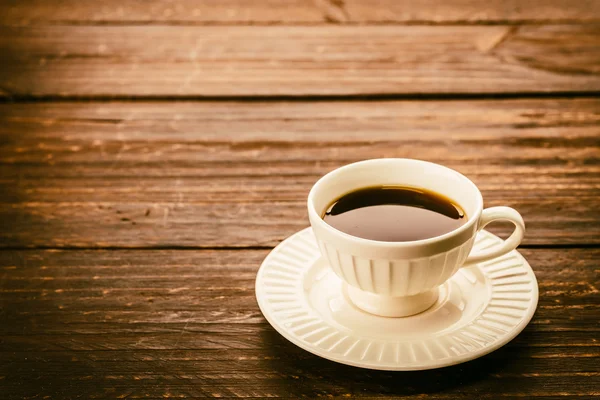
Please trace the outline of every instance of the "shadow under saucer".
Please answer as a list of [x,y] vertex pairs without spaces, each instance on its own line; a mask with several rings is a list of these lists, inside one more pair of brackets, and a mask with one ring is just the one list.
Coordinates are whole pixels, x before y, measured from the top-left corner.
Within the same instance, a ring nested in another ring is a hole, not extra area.
[[[265,351],[264,367],[271,371],[276,371],[283,379],[277,383],[281,390],[290,395],[300,397],[311,397],[327,395],[338,396],[360,394],[364,396],[390,395],[403,396],[444,392],[455,392],[458,396],[463,388],[486,383],[481,389],[492,393],[501,390],[502,382],[495,378],[502,375],[503,370],[509,369],[511,374],[518,373],[520,360],[530,357],[531,348],[521,344],[527,343],[533,327],[527,328],[511,343],[483,357],[461,364],[437,369],[421,371],[383,371],[360,368],[337,363],[314,355],[296,346],[288,341],[268,325],[261,333],[261,338]],[[490,377],[494,379],[494,388],[489,387]]]

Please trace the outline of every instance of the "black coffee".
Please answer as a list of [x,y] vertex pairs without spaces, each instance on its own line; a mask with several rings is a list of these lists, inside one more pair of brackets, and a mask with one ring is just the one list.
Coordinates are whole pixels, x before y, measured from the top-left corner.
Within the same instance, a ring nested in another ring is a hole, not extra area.
[[451,231],[468,222],[465,213],[459,205],[442,195],[423,189],[395,186],[378,186],[360,189],[347,194],[336,201],[328,208],[323,218],[328,224],[341,231],[351,235],[366,239],[390,242],[400,242],[420,240],[435,237]]

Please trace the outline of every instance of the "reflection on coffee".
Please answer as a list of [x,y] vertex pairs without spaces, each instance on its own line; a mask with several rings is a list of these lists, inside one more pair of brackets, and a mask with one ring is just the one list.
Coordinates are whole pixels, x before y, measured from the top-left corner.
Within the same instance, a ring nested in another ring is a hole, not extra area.
[[458,204],[442,195],[425,189],[399,186],[377,186],[359,189],[343,196],[330,205],[322,217],[328,224],[345,233],[365,239],[390,242],[402,242],[420,240],[439,236],[452,231],[463,225],[467,222],[466,214]]

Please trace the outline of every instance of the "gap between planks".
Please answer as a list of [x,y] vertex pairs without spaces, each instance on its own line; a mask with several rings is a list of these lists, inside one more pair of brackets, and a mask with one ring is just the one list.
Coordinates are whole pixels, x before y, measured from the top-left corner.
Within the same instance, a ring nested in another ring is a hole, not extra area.
[[[75,251],[133,251],[164,250],[187,251],[224,251],[247,250],[273,250],[274,246],[177,246],[167,245],[165,246],[72,246],[8,246],[0,247],[0,252],[7,251],[34,251],[38,250]],[[570,243],[568,244],[530,244],[520,245],[516,250],[523,249],[549,249],[595,249],[600,248],[600,244],[589,244],[591,243],[577,244]]]
[[600,18],[594,18],[585,20],[574,18],[564,18],[554,19],[550,18],[540,19],[523,18],[511,20],[507,19],[479,20],[460,19],[443,21],[438,21],[421,19],[393,21],[395,20],[345,21],[229,21],[209,20],[205,21],[177,20],[164,21],[158,20],[114,20],[110,19],[102,20],[87,20],[65,19],[45,21],[26,21],[22,23],[18,21],[14,21],[9,24],[4,23],[0,25],[20,27],[39,26],[55,26],[59,27],[80,26],[99,26],[112,27],[145,26],[168,27],[172,26],[193,27],[225,27],[229,26],[234,27],[264,27],[275,26],[300,27],[354,26],[358,27],[373,26],[387,26],[391,27],[402,26],[433,26],[437,27],[454,26],[487,26],[556,25],[596,25],[600,22]]
[[117,95],[112,96],[84,95],[15,95],[0,87],[0,104],[21,103],[83,102],[182,102],[322,102],[357,102],[380,101],[435,101],[486,100],[493,101],[497,100],[524,99],[557,99],[596,98],[600,97],[600,91],[585,91],[521,92],[475,93],[433,93],[363,94],[301,95],[227,95],[218,96],[184,95],[169,96],[161,95],[133,95],[129,96]]

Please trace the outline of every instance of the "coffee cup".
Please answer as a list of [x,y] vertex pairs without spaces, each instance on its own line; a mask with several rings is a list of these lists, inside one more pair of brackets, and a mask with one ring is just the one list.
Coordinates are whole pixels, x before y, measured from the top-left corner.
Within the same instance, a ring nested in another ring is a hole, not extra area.
[[[350,164],[329,172],[315,183],[308,196],[308,215],[320,251],[333,270],[347,285],[347,295],[356,307],[372,314],[389,317],[404,317],[422,312],[429,308],[438,300],[438,288],[462,268],[499,257],[513,250],[521,243],[525,230],[525,225],[520,213],[509,207],[493,207],[484,209],[481,192],[473,182],[459,172],[438,164],[414,159],[389,158],[368,160]],[[399,242],[388,242],[366,239],[344,233],[325,222],[323,216],[328,207],[342,196],[365,187],[372,187],[378,185],[420,188],[440,194],[454,201],[462,207],[469,219],[462,226],[442,235],[420,240]],[[516,226],[511,235],[499,246],[472,253],[473,245],[478,232],[493,221],[510,221]]]

